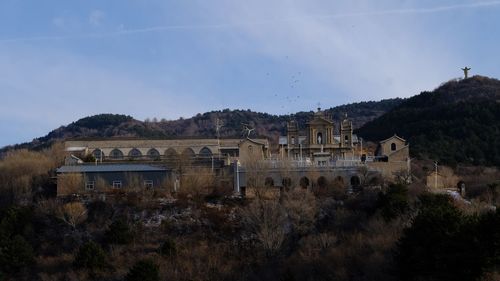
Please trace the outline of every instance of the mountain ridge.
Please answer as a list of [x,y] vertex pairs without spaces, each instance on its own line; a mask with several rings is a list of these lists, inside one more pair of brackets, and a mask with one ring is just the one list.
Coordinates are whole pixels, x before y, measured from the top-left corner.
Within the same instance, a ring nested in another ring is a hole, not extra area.
[[[55,141],[73,138],[108,138],[117,137],[140,138],[216,138],[215,123],[217,119],[221,120],[223,125],[219,132],[220,136],[224,138],[235,137],[242,137],[242,122],[256,129],[254,137],[267,137],[277,142],[278,136],[286,133],[286,125],[289,120],[294,119],[303,127],[315,112],[311,111],[307,112],[303,111],[288,115],[275,115],[267,113],[236,109],[237,110],[224,109],[200,113],[188,118],[180,118],[176,120],[169,120],[151,121],[147,119],[143,121],[137,120],[131,116],[122,114],[101,114],[85,117],[66,125],[53,130],[46,135],[25,143],[7,146],[1,149],[0,152],[18,148],[39,149],[45,148]],[[329,108],[324,110],[338,122],[346,112],[357,128],[363,124],[383,114],[404,100],[400,98],[376,101],[358,102]]]
[[408,98],[385,114],[368,122],[355,132],[367,140],[375,140],[384,139],[396,133],[410,142],[412,157],[431,158],[452,165],[463,163],[478,165],[500,165],[500,80],[481,76],[476,76],[466,79],[450,80],[432,91],[425,91],[418,95]]

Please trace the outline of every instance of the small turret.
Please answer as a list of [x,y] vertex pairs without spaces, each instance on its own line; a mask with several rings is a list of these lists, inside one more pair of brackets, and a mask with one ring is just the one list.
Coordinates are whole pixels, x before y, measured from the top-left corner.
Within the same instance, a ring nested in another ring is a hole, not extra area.
[[292,121],[288,122],[287,127],[288,145],[291,147],[298,145],[299,137],[298,123],[294,120],[290,120]]
[[340,146],[343,147],[351,147],[353,146],[353,142],[352,138],[353,130],[352,122],[348,119],[347,114],[348,113],[345,113],[344,118],[341,122],[340,127]]

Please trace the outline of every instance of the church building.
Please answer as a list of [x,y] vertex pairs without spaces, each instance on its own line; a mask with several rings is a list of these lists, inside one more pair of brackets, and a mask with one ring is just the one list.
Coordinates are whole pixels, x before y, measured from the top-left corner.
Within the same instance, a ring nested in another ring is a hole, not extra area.
[[353,133],[353,129],[352,122],[348,119],[346,115],[340,123],[339,129],[335,131],[335,123],[330,115],[318,108],[318,111],[314,113],[313,118],[306,124],[305,135],[301,135],[300,127],[295,120],[290,121],[287,126],[287,136],[280,137],[280,147],[282,156],[299,159],[308,158],[319,159],[330,159],[333,157],[344,157],[352,155],[354,147],[357,143],[357,138]]

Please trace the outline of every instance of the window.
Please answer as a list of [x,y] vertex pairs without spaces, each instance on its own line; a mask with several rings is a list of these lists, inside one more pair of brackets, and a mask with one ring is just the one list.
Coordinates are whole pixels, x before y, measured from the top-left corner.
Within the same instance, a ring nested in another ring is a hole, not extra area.
[[295,143],[295,137],[292,136],[291,139],[291,144],[294,145]]
[[138,149],[134,148],[129,152],[128,156],[130,157],[137,158],[142,156],[142,154]]
[[200,150],[199,155],[202,157],[211,157],[213,155],[211,150],[207,147],[204,147],[204,148]]
[[85,189],[88,190],[94,190],[95,186],[95,182],[93,181],[89,181],[85,183]]
[[93,155],[95,159],[99,160],[103,160],[101,159],[105,156],[104,155],[101,149],[96,149],[92,152],[92,156]]
[[348,135],[345,135],[345,141],[348,141],[349,139]]
[[144,183],[145,188],[149,189],[154,187],[153,182],[153,180],[145,180]]
[[123,154],[121,150],[117,149],[113,149],[110,154],[110,157],[113,159],[121,159],[123,158]]
[[251,152],[253,152],[253,148],[252,145],[249,145],[248,147],[248,151]]
[[147,152],[148,157],[151,159],[156,160],[160,158],[160,154],[159,151],[153,148],[151,149]]
[[122,188],[122,181],[113,181],[112,184],[113,188],[117,188],[118,189]]
[[391,150],[394,151],[396,150],[396,144],[395,143],[391,143]]

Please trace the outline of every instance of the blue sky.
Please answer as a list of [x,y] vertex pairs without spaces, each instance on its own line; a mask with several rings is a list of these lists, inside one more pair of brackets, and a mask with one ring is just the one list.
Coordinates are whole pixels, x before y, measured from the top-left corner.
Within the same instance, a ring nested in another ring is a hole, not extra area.
[[100,113],[122,113],[131,115],[138,119],[190,117],[196,113],[227,108],[252,110],[280,114],[313,109],[319,103],[325,107],[360,101],[412,96],[424,90],[432,90],[445,81],[462,76],[460,68],[466,65],[473,67],[471,73],[500,78],[499,58],[500,34],[500,1],[449,1],[441,0],[313,1],[167,0],[94,0],[76,1],[58,0],[0,0],[0,146],[27,141],[83,117]]

